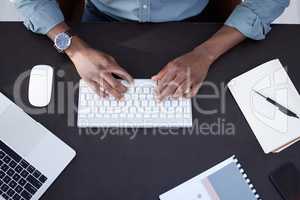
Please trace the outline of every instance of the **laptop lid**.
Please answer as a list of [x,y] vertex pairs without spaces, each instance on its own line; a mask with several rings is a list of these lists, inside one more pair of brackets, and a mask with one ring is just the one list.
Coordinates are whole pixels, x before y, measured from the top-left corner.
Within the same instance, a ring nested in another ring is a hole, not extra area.
[[38,131],[40,125],[36,122],[21,109],[2,94],[0,92],[0,137],[1,141],[12,148],[22,156],[27,156],[43,138],[46,135],[42,132]]

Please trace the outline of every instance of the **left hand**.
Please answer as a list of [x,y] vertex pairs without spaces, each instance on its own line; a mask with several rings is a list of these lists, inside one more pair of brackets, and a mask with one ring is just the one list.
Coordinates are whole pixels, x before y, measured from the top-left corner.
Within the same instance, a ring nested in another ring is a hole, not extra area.
[[182,97],[186,97],[190,98],[196,95],[202,84],[207,75],[209,68],[213,61],[210,57],[206,49],[200,47],[182,56],[177,58],[169,63],[156,75],[151,78],[154,80],[159,82],[156,89],[156,93],[159,101],[161,101],[168,97],[172,97],[177,98]]

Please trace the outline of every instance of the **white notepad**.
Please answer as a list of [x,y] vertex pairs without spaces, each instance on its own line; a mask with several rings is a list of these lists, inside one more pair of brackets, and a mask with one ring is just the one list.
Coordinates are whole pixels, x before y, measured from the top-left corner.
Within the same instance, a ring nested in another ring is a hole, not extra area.
[[222,162],[210,169],[165,193],[159,196],[160,200],[256,200],[261,198],[257,193],[246,174],[244,170],[238,162],[237,158],[233,155],[232,157]]
[[285,69],[277,58],[253,69],[235,78],[229,82],[228,86],[237,103],[264,151],[266,153],[272,152],[277,153],[296,142],[300,139],[300,119],[288,116],[279,111],[278,108],[267,101],[259,95],[254,92],[257,91],[281,104],[283,106],[289,109],[300,116],[300,97],[298,92],[289,77]]

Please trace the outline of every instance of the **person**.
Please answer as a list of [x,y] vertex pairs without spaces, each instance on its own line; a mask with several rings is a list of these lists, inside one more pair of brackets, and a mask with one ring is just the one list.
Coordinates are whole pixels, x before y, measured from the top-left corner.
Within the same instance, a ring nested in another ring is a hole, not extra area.
[[[263,40],[271,29],[270,25],[284,10],[289,4],[289,0],[246,0],[238,5],[221,28],[206,41],[200,44],[189,52],[171,61],[159,72],[151,78],[158,83],[155,90],[159,100],[163,100],[167,97],[191,97],[196,95],[206,77],[210,67],[216,60],[226,52],[247,38],[255,40]],[[133,79],[117,62],[116,59],[106,53],[92,48],[79,37],[75,35],[68,38],[70,28],[65,21],[58,4],[55,0],[14,0],[14,4],[23,17],[25,26],[30,30],[36,33],[44,34],[57,43],[56,46],[66,44],[60,50],[65,52],[71,60],[76,68],[80,76],[101,96],[113,95],[116,99],[121,99],[127,89],[118,79],[114,78],[113,74],[132,83]],[[82,21],[105,21],[109,20],[147,22],[156,22],[179,21],[195,16],[201,13],[207,5],[209,0],[94,0],[87,0]]]

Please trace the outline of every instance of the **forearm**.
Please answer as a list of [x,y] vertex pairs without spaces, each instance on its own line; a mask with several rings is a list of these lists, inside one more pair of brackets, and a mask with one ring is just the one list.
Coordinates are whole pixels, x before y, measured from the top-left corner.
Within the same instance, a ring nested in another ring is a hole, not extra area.
[[209,39],[205,42],[195,48],[194,51],[205,51],[209,60],[213,63],[215,61],[222,55],[232,48],[247,38],[240,32],[236,29],[224,25],[222,28]]

